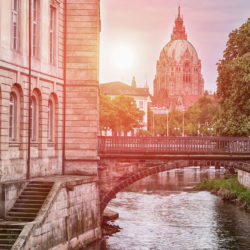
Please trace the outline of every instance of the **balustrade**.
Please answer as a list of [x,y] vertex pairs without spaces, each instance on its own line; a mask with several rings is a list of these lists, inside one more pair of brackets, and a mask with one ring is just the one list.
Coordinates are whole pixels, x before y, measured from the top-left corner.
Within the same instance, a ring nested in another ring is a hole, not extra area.
[[106,136],[102,136],[98,138],[98,152],[102,154],[109,153],[153,153],[157,154],[168,153],[172,154],[177,153],[198,153],[209,154],[213,153],[220,154],[250,154],[250,138],[246,137],[179,137],[136,137]]

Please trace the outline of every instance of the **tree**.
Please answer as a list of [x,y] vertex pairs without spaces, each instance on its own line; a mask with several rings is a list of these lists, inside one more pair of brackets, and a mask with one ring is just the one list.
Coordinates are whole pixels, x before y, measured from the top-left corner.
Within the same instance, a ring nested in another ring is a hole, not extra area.
[[113,132],[118,133],[125,132],[125,135],[129,131],[133,130],[135,128],[139,128],[142,126],[142,122],[144,114],[144,112],[137,108],[135,98],[123,95],[119,95],[112,99],[110,97],[101,94],[100,101],[100,125],[101,129],[112,129]]
[[212,132],[214,120],[218,109],[217,105],[216,100],[206,96],[199,98],[198,102],[193,105],[186,111],[185,116],[185,134],[194,136],[195,135],[199,134],[206,135],[210,135],[214,132]]
[[109,96],[101,94],[100,97],[100,118],[99,116],[100,122],[100,129],[103,130],[112,129],[112,128],[114,125],[113,117],[115,116],[114,111],[114,110],[111,99]]
[[217,95],[219,99],[220,109],[217,116],[217,120],[215,123],[216,134],[224,136],[250,136],[250,17],[240,28],[235,30],[230,33],[226,48],[223,55],[223,59],[219,61],[218,66],[217,91]]

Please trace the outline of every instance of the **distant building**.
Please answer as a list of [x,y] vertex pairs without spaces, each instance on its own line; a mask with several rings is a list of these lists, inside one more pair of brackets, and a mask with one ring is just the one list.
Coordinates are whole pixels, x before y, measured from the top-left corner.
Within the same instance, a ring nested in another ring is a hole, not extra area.
[[178,9],[178,16],[175,21],[175,25],[173,31],[170,42],[162,49],[156,68],[156,75],[154,81],[154,99],[153,101],[154,105],[158,106],[162,105],[171,108],[178,108],[180,105],[186,109],[193,104],[203,95],[204,89],[204,81],[201,72],[201,62],[194,47],[187,39],[187,35],[185,31],[185,27],[183,25],[183,19],[180,14],[180,6]]
[[[149,90],[147,83],[144,88],[138,88],[136,85],[135,77],[134,76],[132,81],[131,86],[121,82],[111,82],[100,84],[100,92],[113,98],[122,94],[128,96],[132,97],[135,99],[137,106],[140,110],[143,110],[145,114],[143,118],[143,125],[142,130],[147,130],[148,107],[148,106],[150,102],[151,102]],[[104,132],[103,130],[102,134],[111,135],[111,131]],[[135,132],[137,131],[132,131]]]

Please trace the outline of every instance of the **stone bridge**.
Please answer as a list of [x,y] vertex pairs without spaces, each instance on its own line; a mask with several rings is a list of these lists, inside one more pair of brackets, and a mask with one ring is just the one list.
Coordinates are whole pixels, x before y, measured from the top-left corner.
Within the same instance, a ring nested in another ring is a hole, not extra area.
[[99,156],[100,158],[98,171],[100,184],[100,193],[101,211],[103,211],[107,205],[116,195],[120,191],[136,181],[156,173],[193,166],[207,167],[214,166],[217,168],[223,167],[232,173],[236,169],[245,171],[250,173],[250,138],[244,138],[193,137],[192,137],[99,137]]

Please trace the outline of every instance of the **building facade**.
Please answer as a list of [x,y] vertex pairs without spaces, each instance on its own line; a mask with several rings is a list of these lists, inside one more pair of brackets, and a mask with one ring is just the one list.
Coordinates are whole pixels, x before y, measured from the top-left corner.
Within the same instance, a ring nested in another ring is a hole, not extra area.
[[100,16],[100,0],[91,1],[81,0],[77,1],[71,0],[9,0],[0,2],[0,182],[30,178],[40,176],[63,174],[97,174],[97,144],[98,122],[98,80]]
[[[181,99],[186,97],[197,99],[195,96],[202,96],[204,91],[204,81],[201,72],[201,62],[196,51],[194,47],[187,39],[187,35],[183,23],[183,19],[180,13],[180,6],[178,9],[178,15],[175,21],[175,25],[171,36],[171,40],[162,50],[158,61],[156,67],[156,75],[154,81],[154,96],[157,100],[169,97],[173,99],[173,95],[177,100],[181,95]],[[163,92],[165,94],[163,97]]]

